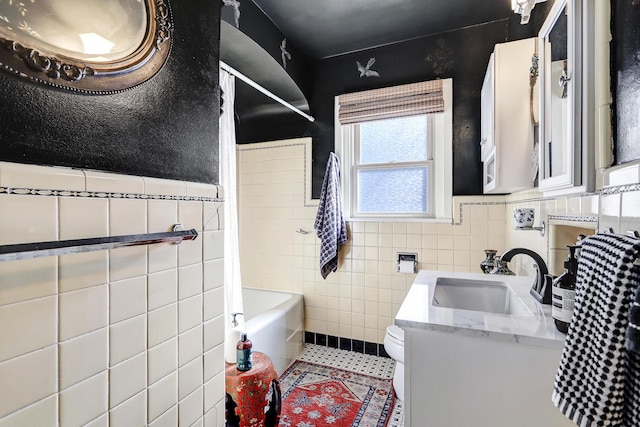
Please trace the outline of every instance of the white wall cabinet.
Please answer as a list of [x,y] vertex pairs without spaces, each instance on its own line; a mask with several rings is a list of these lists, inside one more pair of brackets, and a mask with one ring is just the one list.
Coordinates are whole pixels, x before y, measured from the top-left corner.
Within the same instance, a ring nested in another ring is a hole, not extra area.
[[536,38],[532,38],[506,43],[496,44],[489,61],[481,93],[481,159],[483,163],[483,193],[508,193],[532,187],[537,169],[536,154],[534,144],[534,127],[531,119],[529,73],[533,54],[536,50]]
[[[596,42],[594,29],[586,30],[595,23],[596,0],[556,0],[539,33],[540,71],[540,104],[542,108],[540,126],[540,160],[539,188],[546,195],[553,196],[594,191],[595,181],[595,158],[596,118],[600,130],[610,129],[610,99],[607,60],[603,77],[595,78],[596,64],[594,53]],[[605,106],[596,117],[596,92],[595,87],[599,92],[599,106]],[[600,8],[606,2],[598,2]],[[605,46],[610,42],[607,38]],[[607,11],[597,10],[602,13]]]

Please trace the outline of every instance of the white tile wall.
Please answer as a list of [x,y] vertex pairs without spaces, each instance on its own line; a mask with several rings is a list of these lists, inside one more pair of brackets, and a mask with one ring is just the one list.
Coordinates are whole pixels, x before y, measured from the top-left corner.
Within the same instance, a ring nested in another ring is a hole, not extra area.
[[[130,426],[134,425],[177,426],[179,421],[191,425],[206,422],[212,426],[224,426],[224,410],[221,418],[216,409],[224,407],[224,382],[218,381],[224,370],[222,317],[223,296],[222,227],[220,190],[217,186],[67,169],[0,163],[0,244],[10,244],[167,231],[180,221],[200,232],[198,239],[177,245],[161,244],[0,263],[0,426]],[[12,194],[10,189],[38,189],[38,194]],[[202,318],[206,298],[208,324],[206,337]],[[207,388],[207,409],[204,405],[204,384]],[[191,200],[178,200],[177,196],[188,196]],[[208,349],[206,358],[203,345],[206,340]]]
[[109,287],[110,295],[109,305],[110,311],[110,323],[116,323],[147,312],[146,307],[147,298],[146,291],[147,289],[146,276],[142,276],[115,282],[111,282]]
[[106,284],[64,293],[59,295],[59,339],[63,341],[107,326],[109,321],[108,317],[109,297],[109,288]]
[[[151,427],[174,427],[178,425],[178,409],[177,404],[168,410],[151,423],[148,425]],[[216,424],[221,426],[222,424]]]
[[59,236],[57,210],[59,201],[54,197],[33,197],[22,195],[2,195],[2,209],[0,209],[0,244],[14,244],[56,240]]
[[91,421],[84,426],[86,427],[109,427],[109,415],[110,414],[106,413],[105,414]]
[[[418,254],[419,268],[479,272],[479,264],[485,258],[484,249],[494,249],[501,253],[511,247],[525,247],[535,250],[548,260],[548,234],[544,238],[535,231],[515,231],[511,222],[513,207],[535,207],[537,224],[549,215],[599,216],[601,228],[610,226],[617,230],[640,229],[640,192],[545,199],[535,189],[508,196],[467,196],[454,198],[454,219],[452,223],[412,222],[352,222],[348,224],[349,242],[342,248],[339,269],[325,280],[320,277],[318,264],[319,242],[313,229],[317,202],[305,199],[305,189],[309,186],[310,172],[308,168],[311,145],[309,138],[238,146],[240,246],[243,283],[247,286],[305,293],[305,329],[309,331],[381,343],[415,276],[396,272],[397,252],[414,252]],[[528,260],[516,255],[511,266],[523,274],[532,273]],[[305,235],[295,233],[300,227],[310,233]]]
[[109,329],[109,358],[110,366],[117,364],[137,354],[146,350],[146,344],[147,318],[146,313],[111,325]]
[[8,305],[0,306],[0,362],[19,356],[56,343],[57,339],[56,317],[57,311],[57,297],[51,296]]
[[201,357],[200,356],[179,369],[178,396],[180,401],[196,390],[202,385],[203,370],[203,366]]
[[109,397],[110,407],[113,408],[136,394],[146,388],[147,382],[146,378],[147,368],[146,366],[147,358],[145,353],[141,353],[133,357],[110,368],[109,373]]
[[178,328],[177,319],[177,304],[174,303],[148,313],[148,346],[152,347],[177,335]]
[[21,410],[15,412],[10,415],[0,419],[0,427],[30,426],[54,427],[58,426],[58,395],[53,395],[45,399],[39,401]]
[[149,421],[151,422],[171,408],[175,406],[178,399],[178,373],[174,371],[174,372],[168,375],[148,388],[149,395],[148,406]]
[[[202,325],[198,325],[198,326],[178,336],[178,361],[180,368],[203,353],[203,329]],[[205,335],[205,341],[208,339]],[[222,328],[223,334],[224,332],[224,328]],[[222,340],[217,341],[222,343]]]
[[166,376],[177,370],[178,366],[178,339],[174,337],[148,350],[148,384],[152,384]]
[[109,334],[108,328],[103,328],[99,330],[59,343],[59,385],[60,389],[64,389],[86,379],[106,370],[109,363]]
[[99,417],[107,411],[108,403],[108,375],[107,370],[86,380],[72,386],[60,392],[60,425],[81,426]]
[[0,390],[0,418],[13,412],[54,394],[57,390],[57,355],[56,346],[50,346],[0,363],[0,378],[2,378],[2,386]]
[[[503,203],[491,208],[491,217],[487,205],[463,205],[466,220],[455,224],[408,222],[387,223],[381,222],[349,223],[349,243],[341,249],[340,269],[324,280],[320,277],[318,266],[319,242],[313,229],[317,202],[305,203],[305,174],[311,174],[305,169],[310,153],[310,141],[304,139],[262,144],[244,145],[238,148],[239,168],[239,196],[241,265],[243,280],[246,286],[298,292],[305,294],[305,328],[311,331],[382,343],[387,325],[391,324],[415,276],[396,272],[397,252],[417,252],[421,268],[462,271],[475,271],[484,257],[483,251],[491,241],[499,249],[504,248],[504,198],[487,198]],[[295,233],[300,227],[310,233],[305,235]],[[275,163],[283,169],[273,174]],[[469,210],[476,223],[469,222]],[[486,200],[480,196],[478,204]]]
[[144,390],[125,401],[118,406],[112,409],[109,414],[109,427],[119,427],[142,426],[147,425],[147,390]]
[[48,257],[29,260],[25,260],[0,263],[0,305],[15,303],[57,294],[58,282],[58,261],[57,257]]
[[199,387],[198,389],[180,401],[178,407],[178,425],[191,426],[203,417],[197,415],[203,413],[203,387]]
[[2,186],[17,188],[40,189],[62,190],[73,191],[84,191],[86,183],[83,171],[75,169],[58,167],[53,174],[50,168],[45,168],[34,165],[20,164],[4,162],[0,162],[0,181]]
[[148,309],[153,310],[177,301],[177,271],[173,270],[167,270],[165,271],[148,275]]

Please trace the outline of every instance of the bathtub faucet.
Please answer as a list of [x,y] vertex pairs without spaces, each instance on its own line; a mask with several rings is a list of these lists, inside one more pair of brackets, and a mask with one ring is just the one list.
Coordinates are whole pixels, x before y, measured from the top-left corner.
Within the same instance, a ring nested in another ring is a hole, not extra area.
[[552,284],[547,279],[548,273],[548,269],[546,264],[542,257],[532,250],[524,248],[514,248],[507,251],[499,258],[506,262],[510,262],[514,255],[519,254],[527,255],[534,260],[534,267],[536,270],[536,277],[529,293],[539,302],[546,304],[551,304],[551,298]]
[[236,318],[237,315],[244,315],[244,313],[240,312],[234,312],[236,313],[231,313],[232,319],[232,327],[234,327],[238,326],[239,323]]

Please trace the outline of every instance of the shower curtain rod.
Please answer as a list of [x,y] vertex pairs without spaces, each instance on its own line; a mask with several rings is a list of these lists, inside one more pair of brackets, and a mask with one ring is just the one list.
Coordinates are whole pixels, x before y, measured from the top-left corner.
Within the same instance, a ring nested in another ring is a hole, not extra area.
[[220,68],[232,74],[259,91],[305,118],[311,122],[315,121],[314,117],[310,116],[286,101],[269,91],[245,75],[238,71],[233,68],[224,62],[220,61]]

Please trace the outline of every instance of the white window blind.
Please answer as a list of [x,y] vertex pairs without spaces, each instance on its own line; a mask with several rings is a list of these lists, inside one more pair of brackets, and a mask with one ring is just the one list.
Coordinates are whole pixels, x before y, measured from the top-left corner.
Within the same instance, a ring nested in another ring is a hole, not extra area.
[[442,79],[423,82],[345,94],[338,96],[339,110],[338,118],[341,125],[370,121],[423,114],[443,112],[445,110]]

